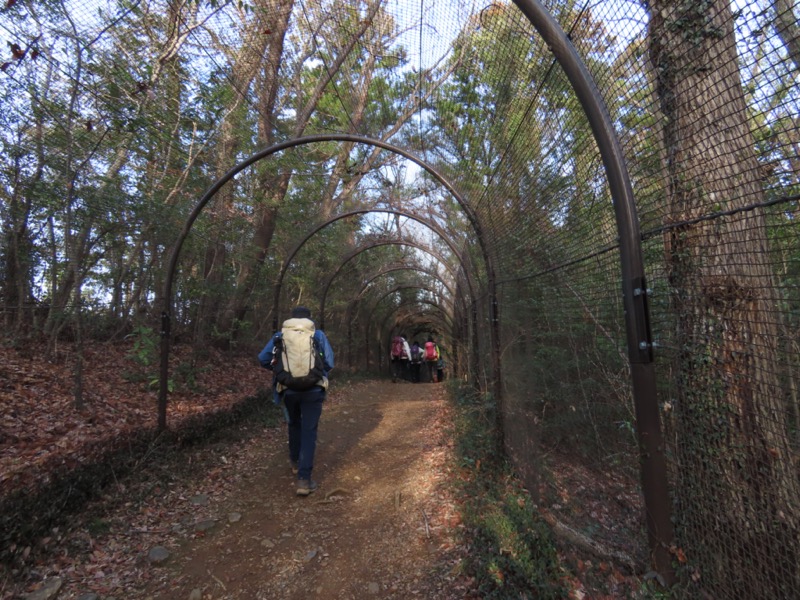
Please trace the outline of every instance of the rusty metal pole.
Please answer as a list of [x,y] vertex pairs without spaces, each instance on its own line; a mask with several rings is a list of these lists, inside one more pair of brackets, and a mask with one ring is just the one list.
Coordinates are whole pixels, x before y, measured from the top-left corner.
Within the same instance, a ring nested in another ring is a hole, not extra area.
[[648,540],[654,569],[669,586],[674,582],[674,571],[669,550],[673,537],[665,448],[661,427],[656,389],[652,339],[638,217],[627,167],[611,118],[595,83],[565,32],[539,0],[513,0],[543,38],[568,78],[587,117],[603,161],[614,205],[620,246],[620,262],[628,353],[631,368],[633,397],[636,413],[641,469],[641,479],[647,517]]
[[[371,346],[370,341],[369,335],[370,323],[371,322],[367,321],[365,331],[365,348],[369,348]],[[365,354],[366,371],[369,372],[370,366],[370,353],[368,350]]]
[[167,427],[167,400],[169,368],[170,331],[171,319],[170,314],[166,310],[161,313],[161,327],[160,336],[161,340],[160,353],[160,386],[157,413],[158,411],[157,424],[158,431],[164,431]]

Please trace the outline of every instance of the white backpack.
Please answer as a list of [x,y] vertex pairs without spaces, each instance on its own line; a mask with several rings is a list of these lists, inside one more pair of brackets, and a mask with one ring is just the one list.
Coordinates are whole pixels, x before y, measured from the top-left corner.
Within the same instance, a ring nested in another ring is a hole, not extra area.
[[314,337],[315,329],[313,322],[306,318],[291,318],[284,322],[281,331],[281,337],[275,342],[276,364],[274,372],[278,382],[279,392],[286,388],[297,391],[303,391],[308,390],[315,386],[327,387],[327,379],[324,374],[322,350],[318,345]]

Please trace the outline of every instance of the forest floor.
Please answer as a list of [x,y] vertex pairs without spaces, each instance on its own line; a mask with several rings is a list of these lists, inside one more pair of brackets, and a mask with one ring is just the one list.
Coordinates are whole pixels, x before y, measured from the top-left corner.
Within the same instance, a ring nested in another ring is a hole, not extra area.
[[[0,573],[0,598],[203,600],[246,599],[481,598],[463,565],[470,550],[453,482],[459,477],[453,456],[453,410],[444,385],[357,381],[333,387],[323,411],[314,475],[320,489],[308,497],[297,497],[286,449],[285,427],[255,422],[240,425],[237,437],[201,444],[119,481],[63,525],[29,545],[1,548],[4,568]],[[41,357],[3,350],[0,365],[0,391],[3,409],[0,433],[0,479],[4,493],[13,487],[40,485],[52,465],[91,459],[88,440],[118,437],[123,428],[138,428],[155,419],[153,393],[146,378],[130,376],[130,356],[107,347],[94,349],[88,358],[84,384],[88,409],[74,411],[69,360],[43,366]],[[171,424],[201,410],[222,409],[264,387],[266,373],[248,358],[226,361],[214,356],[211,363],[174,395],[170,409]],[[571,509],[592,516],[594,532],[607,523],[615,538],[637,525],[630,506],[635,506],[635,490],[612,489],[622,501],[608,505],[593,489],[592,476],[565,462],[555,483],[563,492],[551,511]],[[561,552],[569,598],[634,598],[639,579],[583,550]]]

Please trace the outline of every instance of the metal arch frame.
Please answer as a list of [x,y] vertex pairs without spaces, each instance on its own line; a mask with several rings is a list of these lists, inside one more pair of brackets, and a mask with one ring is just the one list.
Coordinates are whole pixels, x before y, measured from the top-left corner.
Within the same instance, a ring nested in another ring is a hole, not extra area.
[[[408,314],[402,315],[395,321],[400,329],[408,329],[409,326],[420,326],[425,325],[429,326],[433,324],[430,313],[423,312],[416,314]],[[451,338],[452,336],[452,332],[450,332]],[[430,332],[433,329],[429,329]]]
[[[414,335],[411,337],[416,337],[420,332],[426,330],[430,333],[434,333],[435,328],[432,328],[434,316],[429,312],[421,312],[418,314],[408,314],[400,315],[396,321],[399,327],[409,332],[413,331]],[[440,335],[438,331],[435,332],[436,337],[439,341],[446,340],[453,361],[457,355],[457,347],[451,343],[455,339],[452,331],[446,332],[445,336]]]
[[407,314],[399,316],[396,322],[401,329],[407,331],[409,334],[409,339],[413,340],[416,337],[423,331],[431,331],[433,322],[430,314],[426,312],[422,312],[416,315]]
[[241,161],[213,183],[199,200],[188,216],[181,231],[176,239],[169,256],[162,294],[163,304],[161,317],[160,374],[158,405],[158,430],[166,430],[171,318],[173,300],[172,290],[178,260],[184,243],[196,220],[208,203],[224,185],[242,171],[253,164],[278,152],[307,144],[333,141],[365,144],[383,149],[408,159],[426,171],[451,194],[464,212],[469,223],[476,235],[486,268],[488,293],[490,298],[489,312],[492,325],[490,333],[492,344],[492,363],[495,367],[494,389],[498,399],[502,388],[500,378],[500,348],[499,325],[495,270],[491,254],[488,250],[482,227],[476,213],[449,181],[432,166],[412,153],[385,141],[354,134],[330,133],[304,136],[275,144],[252,155]]
[[[433,316],[426,312],[415,314],[406,314],[399,317],[396,322],[403,330],[416,332],[410,337],[415,337],[421,331],[425,330],[424,326],[428,326],[428,331],[431,331],[430,325],[432,324],[431,317]],[[440,342],[443,338],[447,342],[446,347],[448,347],[452,364],[456,364],[458,357],[457,347],[452,343],[455,338],[453,331],[449,331],[449,337],[443,337],[437,334],[437,337]]]
[[[640,446],[642,487],[647,511],[648,536],[655,569],[670,583],[675,579],[668,547],[673,540],[666,465],[657,401],[647,294],[638,218],[625,160],[610,117],[595,83],[565,32],[539,0],[513,0],[517,6],[543,38],[566,74],[589,121],[604,164],[614,204],[619,236],[625,325]],[[501,401],[499,320],[494,267],[477,216],[448,181],[429,165],[407,151],[382,141],[351,134],[324,134],[299,138],[274,145],[242,161],[212,185],[191,212],[173,247],[168,264],[163,291],[164,306],[161,317],[161,368],[158,407],[158,427],[165,430],[168,386],[170,321],[172,309],[172,286],[180,250],[194,222],[204,207],[223,185],[246,167],[281,150],[313,142],[336,141],[363,143],[394,152],[414,162],[434,176],[458,201],[477,235],[486,266],[490,301],[492,356],[496,402]]]
[[454,291],[447,282],[440,278],[438,274],[431,270],[418,265],[413,265],[397,264],[381,268],[378,272],[368,278],[364,283],[360,291],[348,304],[346,312],[346,318],[349,323],[352,317],[352,309],[356,302],[360,301],[367,290],[374,281],[383,276],[394,272],[403,270],[420,272],[429,275],[436,281],[445,287],[453,300],[453,307],[461,298]]
[[673,540],[669,489],[664,444],[657,397],[653,349],[639,222],[627,166],[611,117],[595,82],[566,33],[540,0],[512,0],[542,37],[565,73],[587,117],[603,161],[613,201],[619,238],[624,317],[640,448],[640,473],[647,516],[648,541],[654,568],[670,586],[675,577],[669,548]]
[[453,298],[458,298],[450,284],[445,281],[434,271],[419,265],[393,264],[385,266],[367,279],[359,292],[351,302],[357,301],[363,294],[369,286],[373,282],[380,277],[387,274],[403,270],[414,271],[426,274],[430,276],[445,287]]
[[[383,339],[381,342],[381,348],[387,347],[392,335],[392,331],[399,328],[393,327],[387,330],[386,323],[390,318],[395,317],[395,323],[406,323],[416,316],[409,313],[397,315],[401,308],[405,308],[412,305],[412,302],[407,302],[397,307],[397,309],[390,312],[384,319],[378,331],[378,337],[382,338],[388,331],[390,339]],[[425,323],[430,325],[434,322],[428,319],[432,319],[435,317],[429,312],[419,313],[426,317]],[[423,302],[420,304],[426,304],[438,311],[439,307],[428,302]],[[452,335],[448,337],[452,338]]]
[[378,278],[382,276],[396,271],[405,270],[409,270],[416,271],[430,275],[445,287],[456,301],[461,300],[461,297],[457,295],[447,282],[440,278],[438,274],[431,270],[419,265],[394,264],[382,268],[376,273],[367,279],[358,294],[348,302],[345,319],[347,324],[347,364],[352,366],[352,314],[353,308],[362,297],[364,293],[373,282]]
[[[390,317],[396,313],[399,309],[416,304],[426,304],[436,309],[441,313],[443,320],[449,321],[448,328],[453,329],[452,317],[437,303],[427,300],[414,299],[416,300],[404,302],[394,307],[387,313],[378,330],[379,343],[383,343],[381,338],[386,327],[386,323]],[[367,320],[367,325],[365,329],[365,339],[366,347],[369,348],[370,323],[372,322],[372,317],[380,301],[378,301],[373,307]],[[366,354],[366,367],[368,371],[370,367],[369,351]],[[379,357],[384,356],[379,351]],[[379,359],[379,365],[383,361]]]
[[[431,307],[440,312],[444,319],[450,320],[449,329],[453,327],[452,319],[450,319],[445,311],[437,304],[428,300],[409,300],[411,301],[401,303],[394,307],[387,313],[378,329],[378,337],[381,344],[383,344],[383,340],[380,340],[386,328],[386,322],[398,311],[402,308],[416,304],[426,304]],[[365,333],[367,344],[369,344],[369,324],[372,320],[372,314],[367,322],[367,329]],[[367,353],[367,368],[369,368],[369,353]],[[383,356],[382,351],[378,356]]]
[[[324,286],[323,297],[327,296],[328,289],[337,275],[348,262],[363,252],[378,247],[386,245],[407,245],[418,249],[429,254],[438,260],[455,278],[455,273],[453,269],[449,267],[448,263],[441,254],[413,240],[382,238],[384,239],[374,240],[370,243],[356,249],[349,253],[340,264]],[[473,345],[477,344],[477,306],[470,278],[469,277],[467,271],[464,271],[468,289],[470,294],[471,306],[469,313],[471,321],[471,330],[473,337]],[[367,358],[367,367],[369,367],[369,361]]]
[[[469,279],[469,273],[465,266],[461,251],[450,238],[448,234],[436,223],[412,212],[396,208],[366,208],[346,212],[335,216],[316,226],[298,242],[285,259],[278,276],[275,286],[273,305],[273,329],[278,329],[280,297],[286,272],[300,249],[317,233],[326,227],[338,221],[354,216],[378,212],[403,216],[424,225],[436,233],[448,246],[457,258],[461,268],[465,275],[473,297],[474,293],[472,283]],[[323,290],[318,318],[321,328],[325,329],[325,308],[327,295],[332,277]]]
[[[369,316],[368,321],[371,321],[371,318],[378,306],[384,299],[397,292],[402,290],[415,289],[426,291],[436,295],[435,291],[428,287],[420,284],[399,284],[387,291],[378,298],[373,304],[369,312]],[[448,319],[452,326],[453,320],[453,315],[447,312]],[[436,305],[441,307],[444,312],[446,307],[442,306],[438,303]],[[423,300],[416,299],[420,302],[423,302]]]
[[[362,253],[375,248],[390,245],[411,246],[434,257],[441,264],[455,277],[456,272],[441,253],[412,239],[396,238],[382,238],[371,240],[367,243],[356,248],[342,258],[342,260],[338,267],[333,271],[328,279],[323,286],[321,309],[320,319],[324,310],[324,305],[330,286],[346,264]],[[474,298],[473,289],[467,277],[471,299]]]
[[[415,299],[402,302],[394,308],[398,308],[414,304],[425,304],[436,307],[441,313],[444,320],[446,320],[448,328],[452,329],[454,325],[453,318],[441,304],[432,300],[422,299]],[[421,289],[425,290],[426,288],[408,285],[390,291],[385,294],[374,303],[370,310],[368,315],[366,332],[368,337],[369,331],[369,325],[372,321],[373,315],[383,300],[395,293],[401,289]],[[385,323],[381,325],[381,330],[385,327]],[[396,310],[392,310],[389,314],[393,314]]]
[[[415,302],[406,302],[396,307],[387,314],[382,323],[378,331],[378,342],[379,346],[377,352],[379,357],[378,364],[379,370],[383,364],[383,360],[385,356],[384,349],[391,340],[391,330],[389,330],[390,335],[388,340],[381,339],[386,328],[386,322],[401,309],[415,304]],[[431,302],[419,302],[427,305],[444,315],[443,311],[439,306],[432,303]],[[403,323],[406,319],[416,316],[409,313],[399,317]],[[426,316],[432,319],[435,318],[428,312],[423,312],[419,316]],[[369,333],[367,330],[366,335],[366,340],[367,348],[369,348]],[[369,371],[369,352],[367,352],[367,363],[366,367]]]
[[[382,339],[386,329],[387,321],[393,316],[402,308],[415,304],[415,302],[406,302],[396,307],[387,314],[382,323],[378,331],[379,351],[379,365],[382,365],[384,356],[383,348],[387,347],[391,339],[391,333],[393,328],[389,330],[389,339]],[[419,301],[418,304],[425,304],[438,311],[445,317],[447,316],[442,309],[436,304],[426,301]],[[409,314],[400,317],[400,321],[403,322],[414,315]],[[366,335],[368,343],[369,330],[367,331]],[[367,360],[367,369],[369,369],[369,360]],[[452,323],[449,325],[452,327]]]

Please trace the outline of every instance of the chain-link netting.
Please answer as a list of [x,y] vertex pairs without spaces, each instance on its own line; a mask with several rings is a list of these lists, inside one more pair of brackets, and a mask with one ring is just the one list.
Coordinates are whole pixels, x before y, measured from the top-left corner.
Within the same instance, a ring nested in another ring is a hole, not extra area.
[[[631,487],[650,480],[637,410],[648,404],[659,411],[670,496],[657,505],[674,526],[674,538],[650,538],[651,552],[663,544],[684,586],[697,596],[772,598],[795,596],[800,558],[798,455],[800,320],[798,217],[800,27],[797,8],[785,0],[550,1],[543,3],[572,43],[607,110],[608,126],[618,138],[638,213],[647,298],[652,338],[637,339],[645,363],[654,356],[656,395],[640,395],[633,383],[626,310],[619,215],[630,209],[613,196],[597,123],[580,100],[561,45],[548,43],[514,3],[261,0],[242,2],[8,0],[0,16],[5,51],[0,66],[2,169],[2,310],[8,335],[121,335],[166,313],[176,340],[237,347],[264,341],[292,304],[307,304],[323,324],[343,369],[388,371],[390,338],[402,332],[411,341],[435,337],[443,349],[446,375],[474,381],[498,407],[507,451],[535,499],[546,504],[550,467],[559,455],[579,460],[601,478],[612,472]],[[232,176],[198,213],[198,201],[212,185],[253,153],[306,136],[319,136],[305,144],[288,145]],[[641,516],[627,538],[637,559],[647,554],[649,505],[634,502],[626,507]],[[170,258],[193,210],[171,286]],[[608,485],[608,503],[621,502]]]

